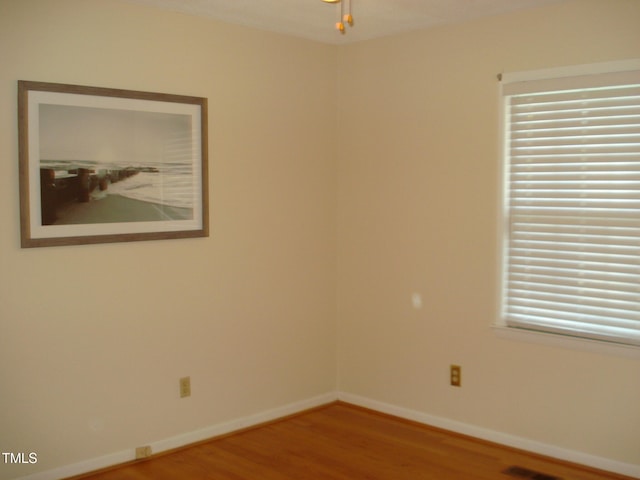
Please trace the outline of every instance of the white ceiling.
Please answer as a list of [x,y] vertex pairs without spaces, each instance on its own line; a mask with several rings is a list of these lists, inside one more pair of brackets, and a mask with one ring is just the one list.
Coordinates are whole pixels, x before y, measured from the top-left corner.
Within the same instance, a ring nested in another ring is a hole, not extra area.
[[346,28],[346,33],[342,35],[334,28],[339,16],[339,5],[326,3],[320,0],[125,0],[132,3],[143,4],[194,15],[209,17],[222,21],[295,36],[332,44],[341,44],[381,37],[412,30],[425,29],[430,27],[541,6],[567,0],[351,0],[355,26]]

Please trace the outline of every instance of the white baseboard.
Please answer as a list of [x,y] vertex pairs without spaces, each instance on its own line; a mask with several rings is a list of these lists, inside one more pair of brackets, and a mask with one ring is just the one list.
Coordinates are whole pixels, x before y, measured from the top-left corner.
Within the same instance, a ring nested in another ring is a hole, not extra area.
[[571,450],[540,442],[495,431],[445,418],[432,415],[344,392],[338,392],[338,399],[345,402],[420,423],[519,449],[578,464],[640,479],[640,465],[630,464]]
[[158,453],[212,438],[249,427],[255,426],[263,423],[275,420],[310,409],[331,403],[337,400],[337,393],[333,392],[296,402],[255,414],[211,426],[192,432],[186,433],[150,444],[154,453]]
[[[499,432],[401,407],[345,392],[332,392],[322,395],[201,429],[154,442],[150,444],[154,454],[180,447],[280,418],[330,403],[337,400],[424,424],[542,455],[640,479],[640,465],[630,464],[567,449]],[[81,474],[134,460],[135,454],[134,449],[128,449],[100,457],[26,476],[20,477],[15,480],[55,480]]]
[[[337,400],[337,392],[332,392],[258,413],[201,429],[154,442],[149,444],[154,454],[177,448],[235,431],[284,417],[333,402]],[[18,478],[14,480],[56,480],[82,474],[104,468],[131,461],[135,459],[135,449],[132,448],[96,458]]]

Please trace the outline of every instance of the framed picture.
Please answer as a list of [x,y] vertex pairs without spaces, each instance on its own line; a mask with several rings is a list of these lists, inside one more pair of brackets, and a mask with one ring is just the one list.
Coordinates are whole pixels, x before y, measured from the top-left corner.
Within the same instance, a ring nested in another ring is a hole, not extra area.
[[207,140],[207,99],[198,97],[29,81],[18,81],[21,244],[22,248],[195,237],[208,236]]

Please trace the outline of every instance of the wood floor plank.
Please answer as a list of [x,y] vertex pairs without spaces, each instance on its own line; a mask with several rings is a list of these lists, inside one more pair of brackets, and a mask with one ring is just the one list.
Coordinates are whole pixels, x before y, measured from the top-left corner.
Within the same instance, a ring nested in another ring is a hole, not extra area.
[[566,480],[630,480],[623,476],[591,469],[497,445],[342,403],[336,403],[278,421],[204,442],[172,452],[99,472],[73,477],[72,480],[310,480],[519,480],[502,472],[514,465]]

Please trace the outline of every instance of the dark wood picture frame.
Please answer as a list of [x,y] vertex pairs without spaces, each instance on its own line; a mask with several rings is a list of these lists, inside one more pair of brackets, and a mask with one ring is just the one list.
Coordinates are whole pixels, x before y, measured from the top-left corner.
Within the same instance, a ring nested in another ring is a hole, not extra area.
[[208,236],[208,176],[207,99],[200,97],[19,80],[18,85],[18,114],[21,248],[202,237]]

